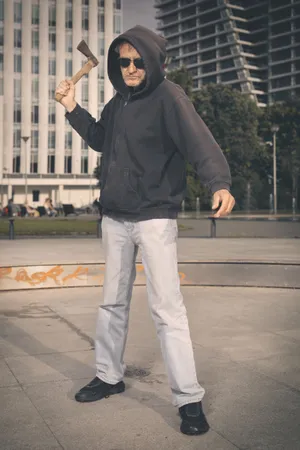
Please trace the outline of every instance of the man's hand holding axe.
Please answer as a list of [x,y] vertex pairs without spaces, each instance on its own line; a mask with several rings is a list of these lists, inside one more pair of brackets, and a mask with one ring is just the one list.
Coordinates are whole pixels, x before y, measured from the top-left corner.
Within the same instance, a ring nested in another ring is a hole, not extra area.
[[59,102],[70,112],[75,108],[77,104],[75,100],[75,85],[84,75],[89,73],[92,68],[98,66],[99,62],[96,57],[92,53],[84,40],[83,40],[78,44],[77,48],[80,52],[84,54],[88,59],[82,68],[69,80],[63,80],[59,85],[56,90],[55,95],[55,100]]

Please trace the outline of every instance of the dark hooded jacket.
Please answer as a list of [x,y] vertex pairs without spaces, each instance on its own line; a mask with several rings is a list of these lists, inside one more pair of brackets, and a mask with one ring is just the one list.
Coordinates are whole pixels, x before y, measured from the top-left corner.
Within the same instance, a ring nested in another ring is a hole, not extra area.
[[[86,110],[77,105],[73,111],[65,115],[72,126],[94,151],[102,152],[102,173],[100,202],[105,214],[130,220],[144,220],[154,218],[176,218],[185,194],[186,182],[186,160],[193,165],[203,184],[207,186],[213,193],[220,189],[229,189],[231,181],[229,168],[223,153],[206,126],[181,88],[165,78],[163,66],[166,57],[165,40],[150,30],[141,26],[137,26],[122,34],[112,42],[108,55],[108,75],[116,91],[115,95],[103,109],[100,120],[96,121]],[[146,80],[139,89],[133,91],[126,86],[123,80],[118,60],[116,48],[123,40],[133,45],[145,61]]]

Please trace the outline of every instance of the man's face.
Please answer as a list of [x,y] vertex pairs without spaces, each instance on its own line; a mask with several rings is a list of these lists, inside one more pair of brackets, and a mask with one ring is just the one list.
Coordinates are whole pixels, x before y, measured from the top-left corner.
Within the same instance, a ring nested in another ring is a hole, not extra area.
[[136,67],[134,64],[134,60],[136,59],[140,60],[141,58],[140,54],[138,53],[136,49],[129,44],[125,43],[120,46],[119,52],[120,52],[119,58],[125,58],[130,59],[130,63],[128,67],[123,67],[120,64],[121,71],[125,84],[130,87],[136,87],[140,85],[144,80],[146,76],[146,72],[144,68],[141,69]]

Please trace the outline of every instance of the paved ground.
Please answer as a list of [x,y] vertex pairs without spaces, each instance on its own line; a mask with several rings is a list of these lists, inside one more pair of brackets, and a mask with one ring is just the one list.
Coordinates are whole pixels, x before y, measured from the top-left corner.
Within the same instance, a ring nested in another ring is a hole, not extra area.
[[125,358],[128,368],[125,393],[93,404],[78,404],[73,399],[75,391],[94,376],[94,352],[92,346],[96,312],[100,298],[100,288],[85,288],[2,293],[0,300],[0,450],[152,450],[156,448],[163,450],[235,450],[299,450],[300,434],[300,312],[299,291],[277,289],[184,287],[183,291],[188,312],[199,380],[206,389],[204,405],[212,430],[204,436],[189,438],[179,433],[180,421],[176,410],[172,405],[166,376],[153,324],[148,311],[145,288],[136,286],[133,297],[128,342]]
[[[250,261],[273,262],[300,262],[300,239],[254,239],[250,238],[214,239],[209,238],[205,239],[181,238],[178,241],[178,258],[180,262],[193,261],[209,262],[216,261]],[[96,263],[104,262],[102,243],[101,239],[74,239],[62,238],[60,239],[34,239],[7,241],[1,241],[0,266],[6,266],[50,264],[69,264]]]

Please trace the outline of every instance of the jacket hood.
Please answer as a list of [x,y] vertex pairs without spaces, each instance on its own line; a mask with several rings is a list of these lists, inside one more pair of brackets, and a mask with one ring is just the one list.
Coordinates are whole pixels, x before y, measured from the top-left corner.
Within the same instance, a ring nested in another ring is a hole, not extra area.
[[145,64],[146,76],[145,83],[132,95],[139,96],[152,91],[162,82],[165,76],[163,67],[166,57],[166,40],[149,29],[143,26],[137,25],[117,37],[111,44],[108,53],[108,60],[107,64],[108,76],[116,91],[122,95],[127,97],[129,90],[123,79],[118,59],[119,55],[115,50],[120,43],[125,41],[129,43],[136,49],[143,59]]

